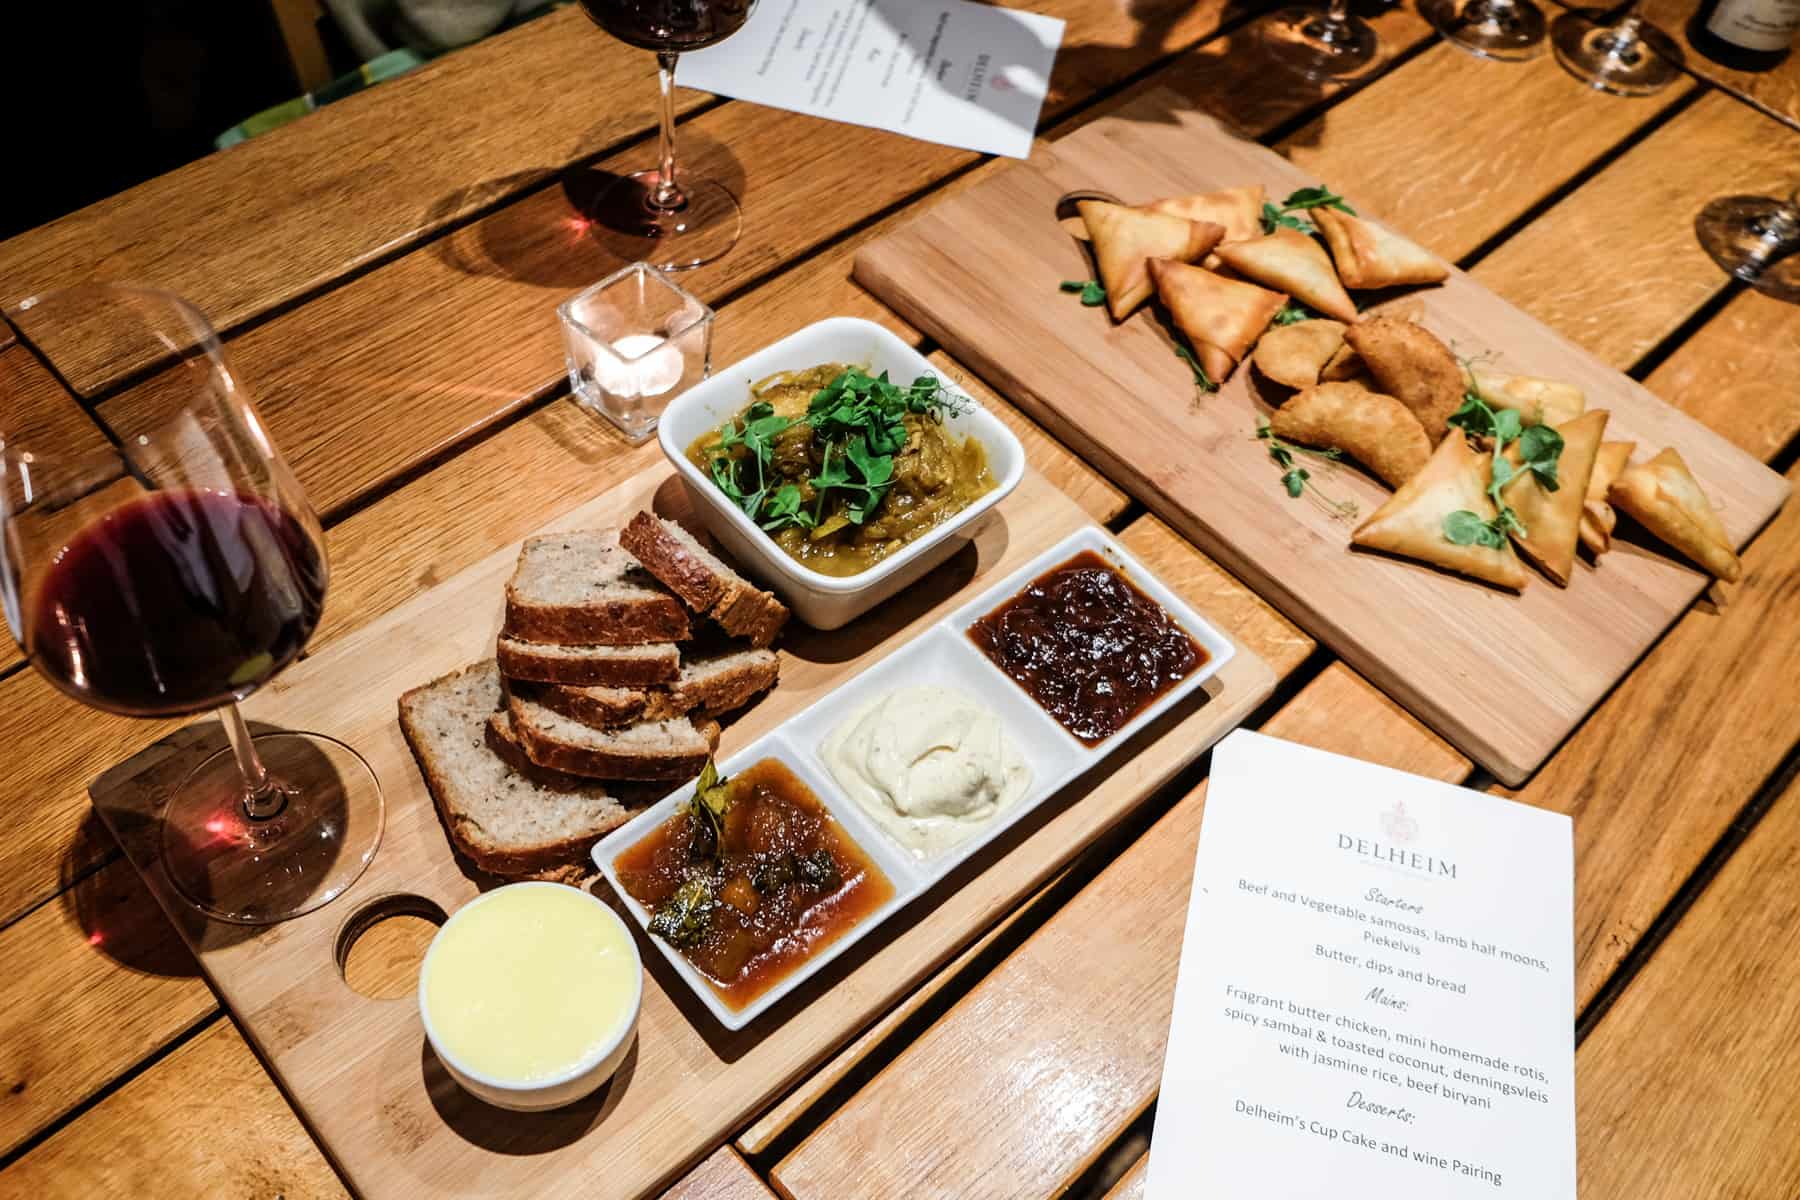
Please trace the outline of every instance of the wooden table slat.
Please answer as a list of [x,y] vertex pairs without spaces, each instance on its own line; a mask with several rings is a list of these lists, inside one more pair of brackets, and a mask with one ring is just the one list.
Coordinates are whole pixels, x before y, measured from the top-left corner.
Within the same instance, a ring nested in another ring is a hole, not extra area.
[[663,1194],[662,1200],[773,1200],[773,1195],[742,1159],[727,1145],[716,1151],[673,1187]]
[[1752,72],[1733,69],[1704,56],[1694,49],[1687,35],[1687,22],[1698,6],[1693,0],[1644,0],[1637,11],[1645,20],[1658,26],[1675,39],[1685,53],[1685,66],[1688,71],[1706,79],[1791,125],[1800,128],[1800,54],[1790,54],[1786,61],[1770,71]]
[[1143,1200],[1147,1179],[1148,1154],[1135,1162],[1105,1195],[1104,1200]]

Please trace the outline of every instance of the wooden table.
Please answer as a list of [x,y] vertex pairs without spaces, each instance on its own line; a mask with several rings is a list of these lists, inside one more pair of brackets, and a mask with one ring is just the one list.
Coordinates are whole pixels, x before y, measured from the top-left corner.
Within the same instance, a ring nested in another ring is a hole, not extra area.
[[[651,64],[562,11],[0,246],[0,302],[87,276],[144,280],[179,289],[219,318],[272,430],[328,521],[334,589],[314,647],[328,644],[655,459],[655,447],[630,448],[567,399],[551,306],[614,265],[572,227],[563,174],[641,164],[651,153]],[[1691,215],[1715,194],[1781,191],[1800,162],[1794,119],[1792,79],[1692,78],[1645,102],[1585,91],[1548,60],[1503,67],[1440,46],[1404,7],[1377,16],[1387,63],[1373,81],[1344,92],[1299,85],[1262,67],[1247,47],[1250,12],[1218,3],[1031,0],[1069,23],[1041,133],[1050,140],[1163,85],[1282,152],[1791,477],[1800,433],[1800,312],[1727,282],[1693,242]],[[1575,815],[1581,1185],[1591,1197],[1784,1196],[1800,1189],[1800,960],[1788,947],[1800,924],[1800,586],[1800,510],[1791,505],[1753,544],[1727,604],[1691,609],[1518,796]],[[1205,778],[1196,767],[985,931],[724,1145],[694,1144],[673,1196],[754,1197],[1139,1195]],[[0,819],[0,1193],[338,1196],[346,1189],[88,808],[87,782],[167,729],[103,717],[59,698],[8,650],[0,654],[0,732],[8,794]],[[686,147],[695,165],[738,178],[746,233],[734,253],[684,280],[717,307],[721,364],[826,314],[862,314],[924,340],[847,278],[855,249],[998,165],[964,152],[683,92]],[[1468,762],[1005,403],[969,381],[1024,436],[1034,465],[1273,666],[1285,681],[1255,727],[1475,787]],[[100,436],[91,415],[0,333],[4,428]],[[352,970],[405,987],[425,926],[364,940]]]

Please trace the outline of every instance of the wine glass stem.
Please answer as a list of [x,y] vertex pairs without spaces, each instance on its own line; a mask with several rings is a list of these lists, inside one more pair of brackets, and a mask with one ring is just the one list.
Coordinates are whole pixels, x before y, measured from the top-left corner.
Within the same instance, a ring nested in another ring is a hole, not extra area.
[[659,52],[658,57],[661,94],[658,183],[649,196],[650,206],[663,211],[678,211],[686,206],[686,198],[677,182],[675,140],[675,103],[674,99],[675,75],[678,56],[672,52]]
[[246,818],[252,821],[268,820],[278,815],[286,807],[287,795],[278,783],[270,778],[256,751],[252,735],[235,701],[220,709],[220,717],[243,780],[243,789],[240,804]]
[[1326,17],[1327,22],[1332,26],[1340,29],[1346,24],[1349,14],[1349,0],[1330,0]]

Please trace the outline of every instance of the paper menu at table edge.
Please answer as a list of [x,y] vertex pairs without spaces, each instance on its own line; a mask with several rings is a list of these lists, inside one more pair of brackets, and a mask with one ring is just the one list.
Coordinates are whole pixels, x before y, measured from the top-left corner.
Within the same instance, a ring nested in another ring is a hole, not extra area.
[[[1477,831],[1484,840],[1457,851],[1463,876],[1524,863],[1535,894],[1531,903],[1504,903],[1515,876],[1489,876],[1482,882],[1496,891],[1440,893],[1448,910],[1485,902],[1492,919],[1482,929],[1537,923],[1533,945],[1549,965],[1546,978],[1518,986],[1542,1003],[1501,1009],[1501,1016],[1527,1031],[1547,1073],[1545,1108],[1514,1117],[1520,1104],[1480,1120],[1502,1132],[1528,1131],[1507,1143],[1507,1188],[1457,1180],[1456,1195],[1532,1196],[1532,1200],[1575,1197],[1573,851],[1572,822],[1567,815],[1239,729],[1215,747],[1200,832],[1145,1185],[1146,1200],[1239,1193],[1221,1188],[1217,1172],[1243,1166],[1244,1146],[1260,1138],[1304,1136],[1267,1133],[1253,1122],[1248,1136],[1222,1137],[1243,1110],[1236,1095],[1233,1112],[1221,1103],[1227,1090],[1250,1077],[1284,1097],[1300,1092],[1308,1112],[1328,1111],[1323,1096],[1347,1086],[1337,1075],[1306,1073],[1304,1086],[1296,1087],[1292,1076],[1307,1069],[1269,1055],[1270,1034],[1223,1021],[1227,1002],[1212,992],[1222,975],[1246,969],[1278,978],[1308,957],[1304,949],[1261,940],[1246,950],[1245,922],[1226,930],[1221,919],[1259,901],[1240,898],[1236,859],[1225,859],[1221,840],[1260,834],[1266,848],[1314,833],[1331,840],[1379,811],[1384,831],[1393,812],[1409,827],[1403,840]],[[1333,1198],[1386,1196],[1395,1184],[1418,1196],[1439,1195],[1430,1176],[1408,1164],[1342,1162],[1332,1180]],[[1490,1000],[1483,986],[1465,1013],[1435,994],[1400,1027],[1418,1037],[1420,1019],[1433,1032],[1468,1019],[1474,1038],[1490,1029],[1476,1020]],[[1257,1177],[1259,1197],[1311,1196],[1315,1191],[1281,1190],[1282,1163],[1303,1158],[1308,1143],[1296,1141],[1294,1154],[1269,1152],[1266,1177]],[[1313,861],[1323,879],[1362,886],[1370,869],[1405,873],[1402,867],[1361,858],[1336,876],[1329,862]],[[1549,1192],[1519,1190],[1512,1164],[1544,1165]],[[1340,935],[1321,914],[1297,919],[1303,932],[1329,942]],[[1333,1011],[1370,979],[1334,980]],[[1294,808],[1314,808],[1312,821],[1298,821]],[[1450,1125],[1476,1120],[1454,1108]],[[1306,841],[1307,853],[1321,855],[1324,841]],[[1307,1172],[1288,1163],[1287,1176],[1300,1181]],[[1430,881],[1401,876],[1397,887]],[[1479,977],[1495,968],[1464,966]],[[1249,853],[1242,841],[1231,841],[1234,852]],[[1441,1153],[1441,1143],[1427,1142],[1421,1148]],[[1344,820],[1326,815],[1342,804]],[[1417,820],[1395,804],[1413,806]]]

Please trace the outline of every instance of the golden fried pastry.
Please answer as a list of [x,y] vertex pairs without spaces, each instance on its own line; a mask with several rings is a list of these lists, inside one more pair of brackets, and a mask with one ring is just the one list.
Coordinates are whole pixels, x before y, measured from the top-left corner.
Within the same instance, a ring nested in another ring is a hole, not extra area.
[[1157,294],[1214,382],[1222,384],[1236,363],[1240,362],[1286,302],[1287,296],[1249,283],[1226,279],[1206,269],[1164,259],[1151,259],[1148,266]]
[[1489,456],[1474,450],[1462,435],[1444,438],[1423,468],[1409,480],[1351,536],[1353,544],[1411,558],[1508,588],[1523,589],[1529,577],[1509,542],[1503,539],[1498,547],[1451,542],[1445,532],[1444,521],[1453,512],[1470,511],[1481,521],[1493,521],[1498,512],[1485,492],[1491,476]]
[[1336,274],[1329,256],[1316,240],[1292,229],[1278,228],[1269,235],[1238,242],[1222,243],[1215,249],[1218,258],[1245,278],[1286,293],[1323,315],[1347,323],[1357,321],[1358,311]]
[[1415,413],[1435,446],[1444,438],[1448,418],[1460,408],[1466,387],[1465,375],[1445,343],[1418,324],[1390,317],[1371,317],[1349,328],[1345,342],[1360,356],[1382,393],[1393,395]]
[[1255,237],[1262,233],[1261,215],[1267,192],[1262,184],[1158,200],[1144,207],[1149,211],[1199,222],[1219,224],[1225,231],[1221,242],[1233,242]]
[[1607,499],[1612,484],[1624,469],[1635,446],[1636,442],[1602,442],[1585,493],[1580,529],[1580,542],[1596,557],[1610,550],[1612,533],[1616,525],[1616,513]]
[[1254,362],[1263,375],[1276,382],[1295,389],[1310,387],[1320,381],[1322,369],[1343,349],[1346,326],[1342,322],[1316,318],[1270,328],[1255,345]]
[[1422,247],[1367,220],[1329,207],[1321,207],[1308,212],[1328,244],[1340,278],[1345,285],[1355,288],[1380,288],[1402,285],[1440,282],[1449,276],[1447,267]]
[[[1525,527],[1525,534],[1512,533],[1513,540],[1524,557],[1535,563],[1560,586],[1566,587],[1572,574],[1585,497],[1609,414],[1604,410],[1594,410],[1557,428],[1564,441],[1557,469],[1558,488],[1550,491],[1529,469],[1520,473],[1500,491],[1503,501],[1513,509]],[[1506,449],[1507,458],[1516,469],[1521,458],[1517,441]]]
[[1527,376],[1502,374],[1477,366],[1471,368],[1469,374],[1475,386],[1490,407],[1518,410],[1524,425],[1546,424],[1558,428],[1580,416],[1585,409],[1585,394],[1573,384]]
[[1626,467],[1609,489],[1609,500],[1661,539],[1724,582],[1735,582],[1741,577],[1741,564],[1713,507],[1676,450],[1667,447],[1646,463]]
[[1368,377],[1366,366],[1361,358],[1346,341],[1337,350],[1321,369],[1319,377],[1321,382],[1345,381]]
[[1076,206],[1088,230],[1100,278],[1106,292],[1108,309],[1114,320],[1123,320],[1151,295],[1153,289],[1145,266],[1148,258],[1163,258],[1186,263],[1203,257],[1225,232],[1217,224],[1204,224],[1097,200],[1083,200]]
[[[1398,401],[1354,383],[1336,382],[1309,387],[1287,400],[1270,418],[1271,429],[1280,438],[1312,446],[1335,448],[1355,458],[1394,488],[1399,488],[1420,471],[1431,457],[1431,446],[1414,414]],[[1257,349],[1260,366],[1262,346]]]

